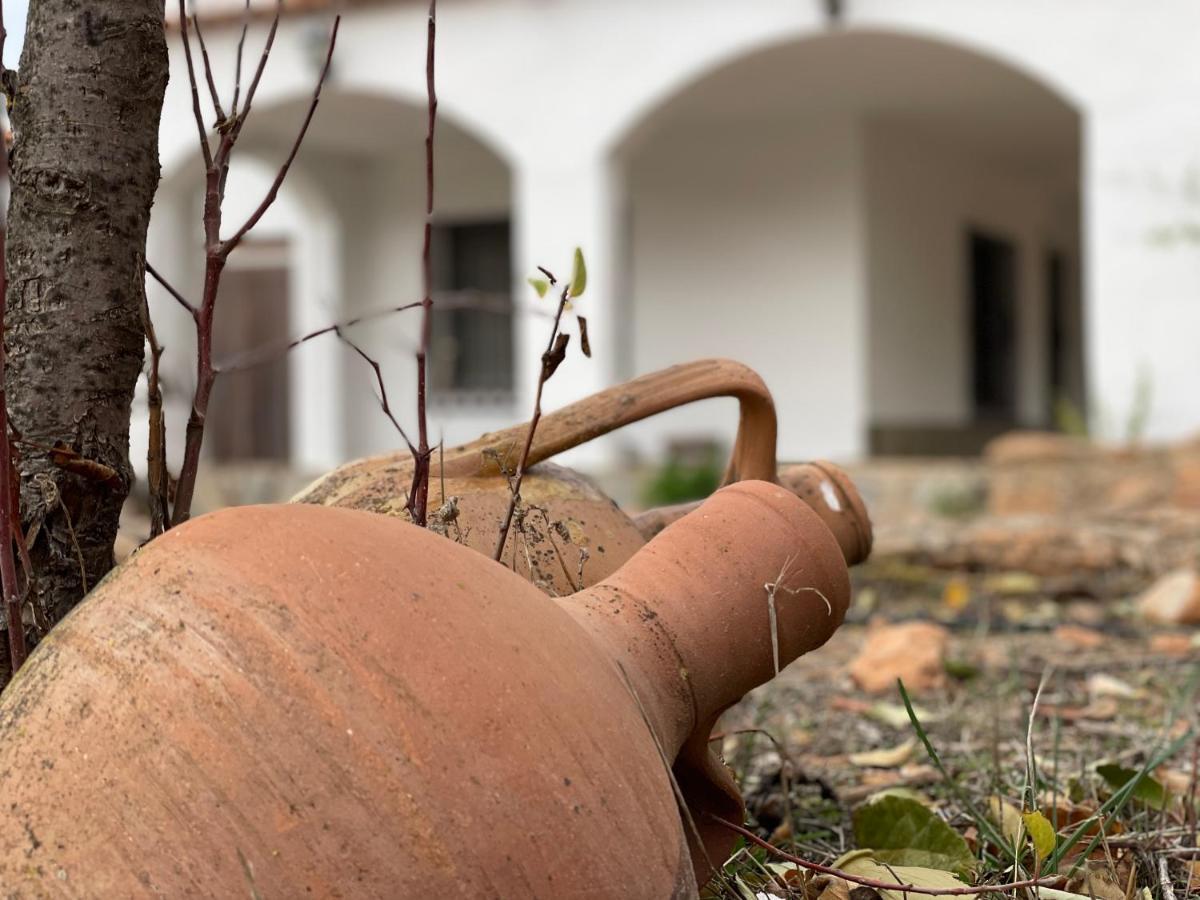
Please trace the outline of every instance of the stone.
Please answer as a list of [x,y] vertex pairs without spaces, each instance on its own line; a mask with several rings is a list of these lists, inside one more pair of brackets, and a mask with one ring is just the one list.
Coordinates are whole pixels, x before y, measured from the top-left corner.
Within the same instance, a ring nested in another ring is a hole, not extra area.
[[1166,624],[1200,624],[1200,578],[1194,568],[1181,568],[1163,575],[1137,598],[1137,607],[1142,616],[1151,621]]

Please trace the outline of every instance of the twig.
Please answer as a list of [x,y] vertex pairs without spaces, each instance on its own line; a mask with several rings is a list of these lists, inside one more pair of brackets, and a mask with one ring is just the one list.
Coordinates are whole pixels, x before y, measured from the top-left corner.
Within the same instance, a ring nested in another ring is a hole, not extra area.
[[328,76],[336,43],[340,22],[340,16],[335,16],[323,65],[304,118],[285,160],[280,167],[267,193],[259,205],[243,224],[232,236],[221,243],[219,251],[222,257],[227,257],[238,245],[245,236],[258,222],[273,204],[305,137],[319,103],[322,87]]
[[[340,23],[340,15],[334,18],[323,66],[318,76],[304,120],[284,161],[280,166],[264,199],[238,230],[229,239],[221,240],[222,208],[231,155],[250,111],[271,51],[278,28],[282,4],[277,0],[270,29],[246,95],[244,109],[230,120],[221,120],[217,126],[220,138],[215,155],[210,152],[199,109],[197,80],[189,49],[187,53],[189,79],[197,121],[205,151],[205,193],[203,219],[205,239],[205,270],[203,291],[198,308],[186,303],[176,291],[172,293],[186,308],[193,309],[197,339],[196,385],[185,433],[183,462],[180,470],[175,502],[170,519],[171,524],[178,524],[189,518],[199,466],[209,402],[218,372],[213,365],[212,351],[214,315],[221,277],[230,254],[273,204],[304,139],[317,107],[323,85],[327,79]],[[181,28],[185,49],[190,47],[183,5],[184,0],[180,0]],[[236,82],[240,86],[240,44]]]
[[841,879],[851,883],[879,890],[896,891],[932,896],[967,896],[985,892],[998,893],[1034,887],[1049,886],[1059,879],[1049,878],[1038,878],[993,885],[965,886],[958,888],[935,888],[903,883],[899,878],[893,883],[856,875],[831,867],[809,861],[789,853],[759,837],[750,830],[709,813],[710,819],[733,831],[776,856],[807,870]]
[[[371,310],[321,327],[295,337],[276,341],[250,348],[214,363],[214,369],[219,375],[247,371],[274,362],[298,347],[320,337],[391,315],[422,308],[423,301],[415,301],[407,304]],[[438,305],[440,309],[466,309],[509,312],[512,308],[509,304],[488,300],[486,295],[477,297],[479,292],[463,291],[447,297],[439,296]]]
[[409,514],[414,523],[423,528],[426,522],[430,470],[427,417],[427,359],[432,327],[432,273],[431,254],[435,180],[434,165],[434,145],[438,102],[435,83],[436,37],[436,0],[430,0],[428,15],[426,67],[427,107],[427,133],[425,143],[426,203],[422,257],[423,308],[419,347],[417,355],[417,397],[418,445],[414,460],[413,480],[409,496]]
[[244,47],[249,25],[250,13],[250,0],[245,0],[240,37],[237,46],[236,55],[234,89],[230,112],[230,117],[236,117],[238,112],[238,105],[241,89],[241,81]]
[[384,413],[411,451],[416,452],[411,441],[391,410],[380,366],[378,362],[371,357],[357,344],[345,335],[338,326],[334,326],[334,334],[351,349],[371,367],[375,376],[379,392],[378,398]]
[[150,313],[147,298],[143,296],[142,314],[143,326],[150,349],[150,358],[147,379],[147,399],[149,415],[149,431],[147,455],[149,496],[151,517],[151,539],[163,533],[170,525],[166,448],[165,414],[159,378],[160,362],[163,350],[158,341]]
[[224,122],[226,118],[213,77],[212,69],[205,41],[203,36],[198,17],[193,14],[192,23],[195,30],[204,68],[205,77],[218,122]]
[[1172,883],[1168,867],[1168,862],[1166,858],[1160,856],[1159,861],[1159,878],[1162,895],[1163,900],[1176,900],[1176,895]]
[[213,164],[212,153],[200,104],[198,82],[196,77],[190,42],[188,26],[188,17],[185,7],[185,0],[179,0],[178,6],[180,22],[181,38],[184,50],[192,103],[193,115],[197,129],[202,155],[206,169],[211,169]]
[[189,301],[175,288],[147,261],[146,264],[146,270],[168,293],[175,300],[195,319],[198,315],[198,311],[194,304]]
[[254,97],[257,92],[260,83],[277,33],[282,10],[282,0],[276,0],[271,25],[255,71],[245,97],[245,105],[237,120],[233,124],[232,134],[235,141],[249,114]]
[[570,298],[570,286],[566,285],[561,292],[547,348],[542,356],[542,362],[535,393],[534,407],[524,445],[511,484],[511,496],[498,536],[493,558],[498,562],[501,558],[516,507],[520,500],[520,491],[532,446],[534,435],[542,414],[541,401],[545,384],[554,373],[565,351],[565,341],[559,340],[569,336],[560,334],[560,326],[562,315]]

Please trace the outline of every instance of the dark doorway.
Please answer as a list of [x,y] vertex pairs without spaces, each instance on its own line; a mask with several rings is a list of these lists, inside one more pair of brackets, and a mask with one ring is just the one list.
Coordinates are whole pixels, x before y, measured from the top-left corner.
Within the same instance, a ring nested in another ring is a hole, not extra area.
[[[511,307],[511,274],[510,225],[507,221],[435,226],[432,237],[432,273],[435,304],[431,323],[430,380],[434,394],[443,399],[456,396],[492,397],[509,395],[513,387],[513,319]],[[456,302],[467,306],[452,308]]]
[[1013,242],[972,230],[969,234],[969,281],[971,320],[972,373],[972,396],[974,417],[977,422],[1010,423],[1016,419],[1016,250]]
[[[288,460],[290,448],[290,396],[287,357],[282,355],[262,365],[216,379],[211,404],[206,436],[214,459],[223,462],[246,460]],[[274,344],[289,337],[289,297],[286,243],[245,242],[238,252],[254,266],[230,268],[223,273],[214,325],[214,357],[219,360]]]
[[1075,399],[1070,396],[1071,387],[1069,378],[1068,333],[1066,287],[1066,264],[1062,253],[1050,250],[1046,258],[1046,275],[1048,362],[1048,395],[1050,420],[1053,421],[1056,407],[1062,402]]

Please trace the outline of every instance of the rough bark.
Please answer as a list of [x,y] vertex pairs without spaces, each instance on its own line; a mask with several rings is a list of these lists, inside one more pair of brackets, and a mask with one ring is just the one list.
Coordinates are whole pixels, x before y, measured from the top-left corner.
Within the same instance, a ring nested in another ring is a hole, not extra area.
[[[143,361],[144,254],[150,209],[159,178],[158,128],[168,70],[163,0],[32,0],[13,111],[12,202],[9,215],[7,310],[8,384],[11,420],[20,434],[22,516],[34,567],[33,598],[51,623],[65,615],[110,568],[119,515],[132,478],[128,446],[132,395]],[[63,444],[79,457],[48,451]]]

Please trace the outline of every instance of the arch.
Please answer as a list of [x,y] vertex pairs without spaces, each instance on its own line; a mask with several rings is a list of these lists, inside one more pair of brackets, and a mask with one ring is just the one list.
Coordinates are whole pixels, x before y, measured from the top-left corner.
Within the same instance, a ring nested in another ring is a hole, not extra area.
[[[627,183],[628,330],[635,370],[668,350],[740,356],[761,369],[781,406],[781,456],[852,455],[874,450],[976,449],[988,428],[1050,425],[1056,391],[1081,404],[1083,387],[1079,196],[1081,115],[1061,93],[1006,61],[908,30],[851,28],[766,42],[706,68],[632,123],[609,148]],[[971,298],[972,266],[1009,266],[1004,299]],[[1006,333],[992,349],[981,329],[990,304],[1004,307],[989,334]],[[971,256],[970,235],[995,242],[992,262]],[[696,427],[666,419],[655,441]],[[985,423],[989,390],[1000,390],[995,423]]]
[[902,20],[880,21],[833,30],[818,27],[812,23],[772,22],[762,30],[720,41],[706,41],[706,52],[685,58],[684,62],[630,105],[623,116],[614,122],[606,143],[609,153],[617,155],[664,109],[678,99],[745,62],[782,51],[801,50],[809,42],[821,43],[847,36],[890,36],[955,51],[998,66],[1037,89],[1054,97],[1072,110],[1085,107],[1079,90],[1058,72],[1051,69],[1035,53],[1025,52],[1020,45],[1008,46],[1000,43],[995,32],[986,29],[971,33],[955,30],[955,22],[944,25],[912,24]]
[[[295,335],[419,298],[421,239],[424,220],[424,158],[425,110],[380,93],[356,93],[340,87],[327,91],[277,202],[250,235],[288,238],[292,321],[288,331]],[[292,465],[310,471],[322,471],[349,457],[394,448],[401,442],[377,408],[372,371],[332,339],[322,338],[292,352],[289,363]],[[449,227],[509,220],[512,186],[508,165],[487,144],[446,120],[438,130],[438,219]],[[279,103],[258,99],[235,152],[226,198],[224,235],[229,233],[258,203],[290,147],[309,101],[306,94],[292,93]],[[179,281],[198,294],[201,256],[199,222],[203,170],[194,145],[171,165],[162,183],[151,224],[152,253],[189,260],[176,268]],[[390,400],[402,419],[413,392],[410,350],[416,339],[414,314],[385,316],[353,327],[351,336],[381,364]],[[438,413],[451,439],[496,427],[484,407],[461,404]],[[237,266],[241,247],[230,257],[230,267]],[[175,334],[176,345],[188,337]]]

